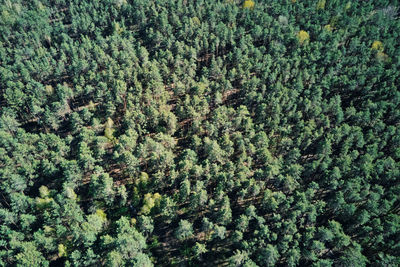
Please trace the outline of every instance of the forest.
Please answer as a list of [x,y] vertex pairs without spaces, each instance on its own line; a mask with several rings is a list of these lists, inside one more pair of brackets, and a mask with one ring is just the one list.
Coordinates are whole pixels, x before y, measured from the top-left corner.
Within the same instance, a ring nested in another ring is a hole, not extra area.
[[327,267],[391,267],[400,266],[400,4],[397,0],[59,0],[0,0],[0,266],[132,266],[136,267],[171,266],[293,267],[298,266]]

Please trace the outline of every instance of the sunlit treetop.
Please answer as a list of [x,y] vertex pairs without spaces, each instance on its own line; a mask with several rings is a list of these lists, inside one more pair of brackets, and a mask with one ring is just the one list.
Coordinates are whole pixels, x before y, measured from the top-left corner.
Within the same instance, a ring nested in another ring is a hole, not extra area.
[[327,31],[332,32],[334,28],[329,24],[328,24],[324,26],[324,29]]
[[327,0],[319,0],[317,4],[317,10],[321,10],[325,9],[326,1]]
[[376,59],[379,61],[384,62],[389,62],[391,61],[388,55],[383,52],[379,51],[376,55]]
[[375,40],[372,45],[371,48],[373,50],[378,50],[376,51],[382,52],[384,49],[383,43],[381,41]]
[[304,44],[305,42],[309,41],[309,37],[310,39],[308,32],[304,31],[305,30],[300,30],[297,35],[297,37],[299,41],[300,44]]
[[254,1],[250,0],[246,0],[243,4],[243,8],[251,9],[254,8],[255,4]]

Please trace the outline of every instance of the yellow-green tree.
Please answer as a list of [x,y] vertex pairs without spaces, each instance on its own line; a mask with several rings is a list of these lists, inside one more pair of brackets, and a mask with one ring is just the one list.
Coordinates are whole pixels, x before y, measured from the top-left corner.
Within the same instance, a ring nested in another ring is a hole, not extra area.
[[61,257],[67,256],[67,251],[66,247],[62,244],[59,244],[58,247],[58,256]]
[[325,9],[326,1],[327,0],[319,0],[317,4],[317,10]]
[[157,206],[160,204],[161,196],[159,193],[153,193],[155,194],[148,193],[146,194],[145,194],[143,202],[144,204],[141,210],[141,213],[145,215],[148,215],[151,211],[151,209],[157,205]]
[[113,125],[114,123],[111,118],[108,118],[105,124],[105,128],[104,133],[105,137],[111,141],[113,141],[115,140],[115,136],[114,138],[113,134],[115,130],[113,129]]
[[309,34],[307,34],[309,33],[303,30],[300,30],[297,35],[297,37],[299,41],[300,44],[303,44],[308,42],[310,38]]
[[243,8],[247,9],[251,9],[254,8],[255,4],[254,1],[250,0],[246,0],[245,2],[244,0],[243,7]]
[[383,52],[384,48],[383,43],[381,41],[375,40],[372,45],[371,48],[373,50],[375,50],[379,52]]

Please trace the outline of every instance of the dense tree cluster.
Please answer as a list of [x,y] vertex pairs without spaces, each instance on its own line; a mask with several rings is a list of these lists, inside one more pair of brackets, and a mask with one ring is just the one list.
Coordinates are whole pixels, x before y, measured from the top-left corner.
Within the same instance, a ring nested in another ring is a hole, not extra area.
[[262,1],[217,0],[99,0],[4,0],[0,5],[0,266],[200,266],[211,264],[231,266],[399,266],[400,262],[400,23],[398,1],[382,0],[280,0]]

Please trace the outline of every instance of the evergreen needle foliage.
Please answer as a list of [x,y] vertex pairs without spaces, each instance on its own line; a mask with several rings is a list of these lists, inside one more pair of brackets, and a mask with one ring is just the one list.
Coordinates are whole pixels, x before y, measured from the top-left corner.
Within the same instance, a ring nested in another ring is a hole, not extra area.
[[357,266],[400,266],[400,25],[398,1],[372,0],[355,1],[341,0],[245,0],[101,0],[5,0],[0,2],[0,266]]

